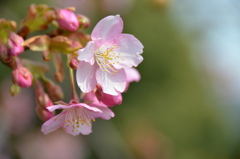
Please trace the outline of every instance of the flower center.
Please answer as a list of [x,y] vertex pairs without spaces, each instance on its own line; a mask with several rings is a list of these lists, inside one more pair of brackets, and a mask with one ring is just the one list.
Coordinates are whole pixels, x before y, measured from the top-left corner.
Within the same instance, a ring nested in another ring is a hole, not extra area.
[[91,121],[95,121],[93,117],[92,117],[90,113],[88,113],[85,109],[81,108],[73,108],[69,109],[66,115],[64,127],[64,129],[67,129],[69,126],[71,130],[72,128],[72,132],[80,131],[80,127],[85,125],[86,124],[89,128],[91,125]]
[[113,74],[119,71],[113,66],[113,65],[120,62],[118,60],[120,56],[120,53],[117,53],[113,51],[117,48],[119,48],[115,45],[106,45],[101,47],[95,51],[95,59],[100,68],[105,72],[109,72],[109,73]]

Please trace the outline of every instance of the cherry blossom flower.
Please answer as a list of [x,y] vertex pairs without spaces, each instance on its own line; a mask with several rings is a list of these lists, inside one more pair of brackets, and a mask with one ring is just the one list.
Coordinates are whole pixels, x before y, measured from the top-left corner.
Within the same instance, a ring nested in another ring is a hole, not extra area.
[[41,129],[44,134],[47,134],[61,127],[68,133],[73,135],[74,136],[81,134],[86,135],[90,134],[92,131],[91,127],[92,127],[91,121],[93,121],[97,118],[101,118],[107,120],[108,120],[112,117],[114,117],[114,114],[107,106],[94,104],[96,105],[91,105],[91,106],[84,103],[80,103],[72,102],[68,105],[69,104],[60,104],[47,107],[47,109],[51,112],[52,112],[57,109],[63,109],[63,111],[59,114],[47,121],[42,125],[42,129]]
[[87,93],[93,90],[97,84],[101,85],[103,92],[109,94],[114,95],[118,95],[118,92],[124,92],[126,85],[126,76],[125,69],[138,66],[139,63],[142,62],[143,58],[140,54],[143,52],[143,46],[139,40],[132,35],[128,34],[122,34],[123,26],[123,22],[120,16],[116,15],[117,16],[108,16],[101,20],[95,27],[92,32],[91,37],[92,41],[88,42],[85,48],[79,50],[79,54],[78,59],[80,60],[77,71],[77,81],[78,85],[83,92]]

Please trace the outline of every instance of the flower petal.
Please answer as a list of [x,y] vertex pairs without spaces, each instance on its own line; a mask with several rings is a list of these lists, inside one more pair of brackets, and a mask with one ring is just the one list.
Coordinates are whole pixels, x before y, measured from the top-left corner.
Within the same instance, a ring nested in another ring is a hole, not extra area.
[[78,53],[79,54],[78,59],[82,61],[89,62],[92,66],[94,63],[94,57],[95,45],[93,41],[89,41],[91,42],[88,42],[86,46],[82,49],[79,50]]
[[91,115],[95,118],[101,118],[107,120],[108,120],[115,116],[115,115],[112,111],[112,110],[107,107],[101,107],[103,106],[99,107],[98,108],[103,112],[101,113],[91,113]]
[[54,106],[49,106],[45,108],[49,110],[48,111],[52,112],[56,110],[57,109],[69,109],[70,107],[69,106],[61,105],[52,105]]
[[92,107],[84,103],[77,103],[79,104],[75,104],[71,105],[71,108],[75,107],[79,107],[89,110],[87,111],[92,111],[97,113],[101,113],[103,112],[99,109],[95,107]]
[[100,39],[98,38],[102,39],[103,44],[106,43],[111,43],[112,41],[113,40],[122,33],[123,27],[123,22],[120,16],[118,15],[114,16],[112,15],[104,18],[100,21],[99,21],[95,27],[92,32],[91,37],[93,40]]
[[140,54],[143,52],[143,46],[140,41],[133,36],[134,35],[126,34],[121,34],[118,38],[118,43],[116,44],[118,48],[117,48],[113,51],[119,54],[120,54],[118,59],[115,60],[115,62],[114,67],[118,69],[123,68],[129,68],[133,66],[135,66],[135,67],[140,63],[142,62],[143,58]]
[[95,74],[97,66],[97,64],[92,65],[86,62],[82,61],[80,63],[79,61],[78,68],[76,74],[77,83],[80,88],[82,92],[89,92],[94,89],[97,83]]
[[125,68],[127,82],[130,82],[128,83],[133,82],[139,82],[139,81],[141,77],[137,69],[133,68],[127,68],[126,70]]
[[[92,127],[91,121],[88,121],[90,120],[85,117],[90,116],[88,115],[95,112],[84,110],[84,111],[85,116],[81,116],[82,122],[80,121],[76,121],[76,118],[74,118],[76,114],[74,113],[78,113],[79,115],[79,112],[83,111],[81,108],[77,108],[75,109],[71,109],[67,112],[64,125],[63,127],[66,132],[74,136],[76,136],[80,134],[87,135],[91,133],[92,131],[91,127]],[[98,114],[97,112],[96,114]]]
[[116,105],[120,105],[122,102],[122,96],[120,92],[116,92],[119,94],[117,95],[109,95],[111,94],[102,93],[102,96],[99,96],[97,95],[99,101],[103,103],[109,107],[115,106]]
[[137,69],[133,68],[127,68],[126,70],[125,68],[127,82],[126,85],[126,87],[124,91],[125,93],[127,91],[129,86],[130,82],[135,82],[133,81],[138,82],[139,81],[141,77],[140,74]]
[[111,74],[107,72],[102,71],[99,67],[96,72],[96,78],[98,83],[102,86],[103,92],[112,95],[118,95],[118,92],[116,91],[123,92],[126,86],[126,75],[124,69],[122,69],[118,70],[118,72],[114,74]]
[[50,119],[43,124],[41,130],[44,134],[47,134],[53,131],[54,131],[59,128],[63,126],[64,124],[65,117],[66,111],[63,112]]
[[92,124],[90,121],[89,124],[84,124],[80,126],[77,130],[83,135],[87,135],[91,133],[92,131]]

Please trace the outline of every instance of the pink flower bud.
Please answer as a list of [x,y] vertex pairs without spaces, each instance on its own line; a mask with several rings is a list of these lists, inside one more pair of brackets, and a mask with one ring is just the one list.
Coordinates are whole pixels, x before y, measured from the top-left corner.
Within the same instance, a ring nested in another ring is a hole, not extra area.
[[24,47],[23,45],[24,41],[22,37],[13,32],[10,32],[8,42],[7,41],[8,47],[8,51],[12,56],[16,56],[23,52],[24,51]]
[[45,93],[41,91],[37,94],[36,95],[36,101],[38,105],[39,106],[43,108],[45,108],[49,106],[53,105],[53,104],[48,95]]
[[78,60],[76,58],[72,58],[70,61],[69,65],[72,69],[76,70],[78,66]]
[[78,29],[79,25],[79,23],[77,17],[71,10],[65,9],[57,9],[56,12],[57,17],[56,19],[60,27],[67,30],[72,31],[76,31]]
[[41,106],[37,106],[36,108],[36,112],[38,116],[42,121],[46,121],[52,118],[53,116],[54,118],[54,113],[53,112],[49,112],[46,108],[42,108]]
[[[51,80],[50,79],[46,79],[44,82],[44,86],[45,88],[48,92],[49,96],[53,101],[57,101],[63,98],[64,96],[63,92],[60,86],[55,83]],[[53,105],[52,103],[51,105]]]
[[8,51],[7,49],[8,49],[6,45],[2,44],[0,46],[0,58],[3,62],[8,63],[10,62],[12,58],[11,57],[11,56]]
[[23,88],[28,87],[30,87],[32,84],[32,78],[33,78],[31,73],[27,68],[23,67],[18,67],[18,68],[12,71],[12,79],[13,83],[18,85],[19,86]]

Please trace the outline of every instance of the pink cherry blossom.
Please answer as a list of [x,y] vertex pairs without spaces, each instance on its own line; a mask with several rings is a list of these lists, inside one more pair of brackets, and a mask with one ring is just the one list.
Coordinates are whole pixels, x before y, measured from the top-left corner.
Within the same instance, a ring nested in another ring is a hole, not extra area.
[[92,32],[91,37],[92,41],[88,42],[85,48],[79,50],[79,54],[78,59],[80,60],[77,71],[77,81],[78,85],[82,91],[86,93],[91,91],[95,88],[97,84],[101,85],[103,92],[112,95],[118,95],[118,92],[124,92],[126,85],[126,73],[124,69],[138,66],[138,64],[142,62],[143,58],[140,54],[143,52],[143,46],[139,40],[132,35],[128,34],[122,34],[123,26],[123,22],[120,16],[116,15],[117,16],[108,16],[101,20],[95,27]]
[[114,117],[114,114],[110,109],[103,105],[91,105],[91,106],[84,103],[81,103],[71,102],[70,105],[62,105],[60,104],[47,107],[47,109],[51,112],[52,112],[57,109],[63,109],[63,111],[59,114],[47,121],[42,125],[42,129],[41,129],[44,134],[47,134],[61,127],[68,133],[73,135],[74,136],[81,134],[86,135],[90,134],[92,131],[92,126],[91,121],[93,121],[97,118],[101,118],[107,120],[108,120],[112,117]]

